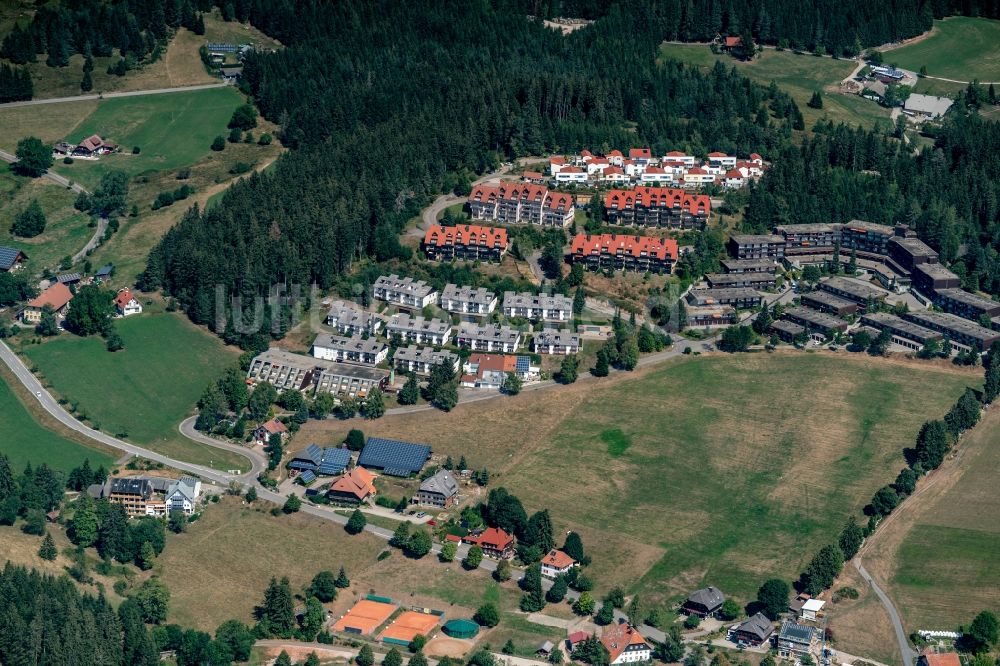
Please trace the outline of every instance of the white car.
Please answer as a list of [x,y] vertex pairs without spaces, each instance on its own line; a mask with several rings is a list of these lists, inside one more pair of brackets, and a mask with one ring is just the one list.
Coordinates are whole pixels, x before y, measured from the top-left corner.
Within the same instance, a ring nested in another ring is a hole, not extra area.
[[41,397],[42,394],[41,391],[36,391],[35,395],[37,396],[35,397]]

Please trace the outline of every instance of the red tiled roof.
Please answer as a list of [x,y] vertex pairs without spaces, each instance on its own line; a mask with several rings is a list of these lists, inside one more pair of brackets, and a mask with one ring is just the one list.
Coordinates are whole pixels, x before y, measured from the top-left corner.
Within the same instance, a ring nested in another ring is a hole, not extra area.
[[732,169],[725,173],[725,178],[734,179],[732,178],[739,179],[745,178],[739,170],[735,169]]
[[710,158],[717,157],[715,158],[729,157],[729,155],[725,153],[715,151],[717,152],[712,152],[708,154],[708,157]]
[[630,625],[626,623],[608,625],[604,630],[601,637],[601,641],[609,653],[609,662],[612,663],[631,645],[648,645],[638,631]]
[[687,156],[684,152],[680,151],[671,151],[666,154],[667,157],[687,157]]
[[757,153],[751,153],[749,157],[750,157],[751,160],[762,160],[762,156]]
[[678,207],[692,214],[703,213],[710,216],[711,210],[711,204],[710,197],[706,195],[693,194],[681,189],[654,187],[637,187],[632,190],[610,190],[605,198],[604,204],[606,208],[629,209],[637,206],[644,207],[664,206],[669,207]]
[[356,467],[348,473],[342,476],[338,479],[330,486],[330,490],[346,494],[351,494],[360,500],[363,500],[370,495],[375,493],[375,488],[372,482],[375,476],[364,468]]
[[510,355],[484,354],[471,354],[467,362],[468,364],[477,365],[480,377],[484,371],[493,371],[514,372],[516,369],[516,356]]
[[624,175],[624,171],[619,167],[610,167],[604,170],[604,176],[615,175]]
[[724,43],[726,47],[733,47],[741,45],[741,38],[738,36],[729,36],[725,38]]
[[623,153],[616,149],[611,151],[610,151],[607,156],[610,157],[623,157]]
[[276,418],[274,418],[260,425],[260,427],[271,434],[278,434],[287,432],[287,428],[281,421]]
[[589,150],[585,149],[580,151],[580,156],[585,157],[591,156],[593,155]]
[[461,543],[462,538],[456,535],[452,534],[445,534],[445,541],[457,543]]
[[548,159],[550,164],[564,164],[567,162],[563,156],[552,156]]
[[544,557],[541,563],[560,570],[574,565],[576,561],[563,551],[553,549]]
[[82,147],[91,152],[101,147],[104,143],[100,136],[95,134],[87,138],[80,142],[79,147]]
[[57,282],[44,291],[37,297],[28,302],[27,306],[40,309],[47,305],[51,306],[55,311],[59,311],[73,298],[73,294],[65,284]]
[[574,255],[606,254],[612,255],[625,254],[637,257],[646,256],[662,260],[669,258],[676,260],[678,255],[678,245],[676,240],[672,239],[616,234],[601,234],[597,235],[577,234],[572,243],[572,251]]
[[567,639],[572,646],[583,641],[590,637],[591,634],[583,631],[579,631],[569,634]]
[[925,653],[921,656],[926,660],[926,666],[961,666],[961,662],[958,654],[953,652],[937,654],[931,653]]
[[629,158],[645,158],[647,159],[651,157],[651,150],[648,148],[631,148],[629,151]]
[[663,168],[652,166],[646,169],[645,174],[658,174],[662,175],[667,173]]
[[130,292],[129,288],[122,288],[118,293],[115,299],[115,303],[119,309],[124,309],[134,297]]
[[687,174],[694,175],[706,175],[708,172],[705,170],[698,167],[696,167],[689,170]]
[[576,167],[567,167],[560,170],[560,173],[584,173],[583,169]]
[[507,229],[486,226],[465,224],[452,227],[444,227],[440,225],[433,225],[426,230],[423,243],[430,246],[439,246],[448,244],[461,245],[474,245],[507,248],[509,240]]
[[492,527],[487,529],[479,535],[475,537],[464,537],[466,542],[474,545],[485,546],[491,549],[502,551],[513,544],[514,538],[503,530],[495,527]]
[[529,179],[540,179],[544,177],[540,172],[530,171],[523,172],[523,177]]

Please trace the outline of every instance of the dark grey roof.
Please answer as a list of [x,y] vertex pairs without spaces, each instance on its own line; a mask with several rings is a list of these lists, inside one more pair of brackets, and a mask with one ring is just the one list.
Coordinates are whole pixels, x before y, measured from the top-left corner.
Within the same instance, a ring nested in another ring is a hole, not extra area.
[[420,486],[420,491],[425,492],[439,494],[447,498],[452,497],[458,493],[458,485],[453,476],[448,470],[442,469],[432,476],[422,482]]
[[396,476],[406,476],[420,470],[430,456],[431,450],[429,446],[397,440],[378,438],[369,438],[358,460],[359,465],[365,467],[381,468],[388,474]]
[[82,277],[80,273],[66,273],[68,274],[57,275],[56,280],[60,283],[69,283],[81,281]]
[[95,499],[100,499],[103,495],[104,488],[104,484],[93,484],[87,487],[86,493],[92,498]]
[[760,640],[764,640],[773,633],[773,623],[765,616],[759,612],[742,623],[735,629],[740,632],[750,633],[756,635]]
[[108,264],[99,269],[95,275],[98,277],[105,277],[110,276],[114,269],[114,267],[112,264]]
[[6,247],[0,246],[0,270],[10,270],[16,263],[18,259],[23,253],[17,248]]
[[709,609],[713,609],[721,605],[725,600],[724,594],[719,590],[713,586],[693,591],[688,598],[689,602],[699,604]]
[[798,643],[807,644],[812,642],[814,634],[815,628],[798,624],[790,621],[785,621],[782,625],[779,635],[779,640],[786,640]]
[[137,495],[148,498],[151,494],[153,489],[149,480],[145,478],[130,478],[126,477],[113,479],[111,485],[111,493],[116,494],[120,494]]

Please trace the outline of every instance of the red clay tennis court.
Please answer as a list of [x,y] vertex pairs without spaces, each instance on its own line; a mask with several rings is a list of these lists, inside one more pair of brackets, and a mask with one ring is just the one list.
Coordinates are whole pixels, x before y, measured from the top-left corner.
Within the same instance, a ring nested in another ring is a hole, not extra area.
[[335,623],[333,630],[337,631],[369,635],[389,618],[396,609],[396,605],[363,599],[355,604],[348,612]]
[[428,636],[433,628],[438,624],[440,617],[436,615],[411,611],[405,611],[389,626],[379,636],[380,641],[408,645],[418,635]]

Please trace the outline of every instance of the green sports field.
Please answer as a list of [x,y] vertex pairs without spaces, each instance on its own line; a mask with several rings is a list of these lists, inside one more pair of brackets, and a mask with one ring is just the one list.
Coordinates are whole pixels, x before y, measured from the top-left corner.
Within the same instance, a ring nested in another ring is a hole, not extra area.
[[68,471],[82,463],[84,459],[89,458],[93,466],[103,465],[108,466],[114,461],[110,456],[68,440],[38,425],[7,384],[5,379],[0,378],[0,421],[3,425],[3,435],[0,439],[0,452],[8,457],[14,470],[19,473],[28,462],[34,465],[45,463],[58,470]]
[[[761,84],[768,85],[773,81],[795,100],[804,117],[806,128],[811,129],[817,120],[826,119],[839,123],[873,127],[877,122],[889,122],[889,111],[856,95],[845,95],[837,92],[840,82],[852,72],[856,65],[853,61],[818,57],[806,54],[797,55],[790,51],[764,50],[752,63],[733,58],[725,54],[714,55],[706,44],[661,44],[661,57],[678,60],[706,70],[714,66],[717,60],[723,62],[727,68],[736,67],[740,72]],[[823,109],[812,109],[806,105],[816,90],[823,92]]]
[[193,443],[177,432],[179,422],[194,412],[195,404],[208,383],[218,377],[226,366],[236,360],[236,352],[224,347],[219,340],[198,329],[177,314],[143,314],[117,321],[116,325],[125,343],[125,349],[116,353],[107,352],[102,337],[83,338],[66,333],[40,345],[29,346],[23,351],[58,395],[77,405],[77,412],[85,415],[89,422],[104,431],[180,459],[221,469],[245,469],[248,463],[243,457]]
[[[234,109],[242,103],[242,96],[230,87],[178,93],[107,99],[99,103],[95,111],[69,132],[66,138],[73,144],[94,133],[121,146],[121,153],[102,157],[96,162],[78,160],[72,165],[56,164],[56,169],[68,177],[84,184],[95,185],[102,174],[111,169],[121,170],[133,176],[148,172],[179,168],[193,164],[210,152],[210,145],[216,136],[229,134],[226,126]],[[139,155],[132,155],[132,149],[137,146],[141,149]]]
[[940,21],[935,21],[933,34],[912,44],[884,51],[884,60],[904,69],[918,71],[925,66],[928,75],[961,81],[978,80],[982,82],[1000,82],[1000,21],[979,18],[953,17]]

